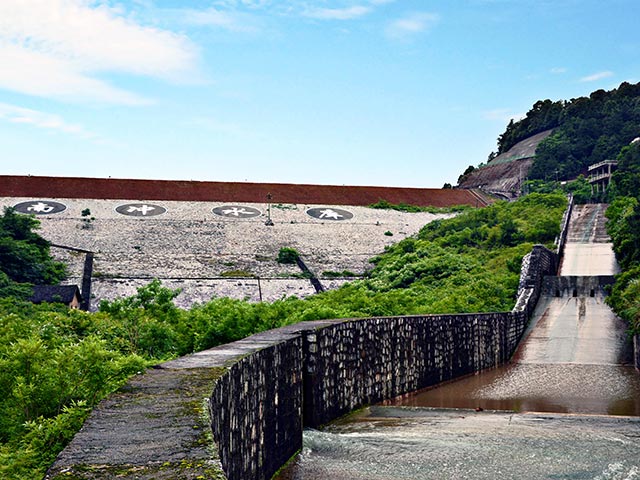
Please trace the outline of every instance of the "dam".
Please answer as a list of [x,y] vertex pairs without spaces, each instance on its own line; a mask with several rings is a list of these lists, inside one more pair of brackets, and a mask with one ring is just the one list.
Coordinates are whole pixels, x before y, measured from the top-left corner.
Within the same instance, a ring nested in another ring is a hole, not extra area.
[[0,176],[0,207],[20,207],[23,213],[36,214],[44,237],[55,245],[51,252],[69,267],[68,283],[82,285],[84,273],[84,257],[80,252],[92,252],[94,257],[90,292],[84,294],[89,310],[96,311],[100,301],[133,295],[138,288],[157,278],[167,287],[182,290],[175,303],[183,309],[207,301],[214,296],[261,301],[273,301],[292,295],[302,298],[317,293],[307,278],[301,278],[299,266],[277,263],[279,248],[294,248],[302,255],[308,268],[318,276],[325,290],[333,289],[373,268],[369,260],[390,245],[417,233],[421,227],[437,218],[447,218],[449,214],[422,212],[410,213],[367,207],[383,199],[390,202],[437,206],[468,205],[486,205],[480,194],[469,190],[405,189],[399,188],[203,182]]
[[[545,277],[557,273],[558,255],[537,245],[523,263],[518,299],[513,311],[482,314],[431,315],[304,322],[261,334],[162,364],[132,379],[127,386],[102,402],[48,472],[47,479],[80,478],[189,478],[268,479],[304,445],[298,464],[310,465],[315,457],[306,456],[310,445],[339,445],[338,451],[351,452],[346,443],[327,429],[306,431],[303,444],[303,427],[317,428],[360,407],[362,423],[385,435],[378,427],[401,423],[395,435],[404,438],[412,426],[405,418],[411,409],[428,429],[413,432],[414,439],[443,432],[459,444],[471,435],[459,429],[448,434],[443,425],[470,422],[480,436],[469,445],[490,444],[492,430],[501,439],[500,426],[542,427],[536,438],[544,431],[562,431],[568,419],[562,415],[554,428],[550,428],[551,413],[544,416],[498,412],[493,416],[486,410],[424,409],[378,405],[381,401],[493,368],[510,360],[541,294],[566,288],[573,299],[573,283],[548,286]],[[43,223],[48,235],[88,242],[86,250],[95,249],[104,280],[124,280],[107,271],[113,258],[129,266],[133,256],[146,252],[148,245],[141,243],[149,230],[160,239],[160,229],[186,226],[200,232],[202,222],[224,225],[221,239],[234,232],[266,232],[263,218],[243,220],[215,218],[216,202],[167,200],[143,203],[130,197],[121,201],[62,198],[68,209]],[[364,473],[350,472],[343,478],[438,478],[451,478],[450,472],[464,472],[465,463],[425,462],[433,471],[419,474],[391,461],[397,477],[375,465],[365,466]],[[338,231],[357,221],[353,231],[382,232],[374,237],[386,243],[385,225],[397,225],[392,229],[398,236],[412,233],[404,217],[379,219],[355,206],[346,206],[354,215]],[[307,218],[309,204],[302,211],[278,210],[278,227],[295,234],[295,230],[325,231],[327,222]],[[626,445],[638,427],[633,419],[621,418],[602,427],[616,443]],[[120,203],[129,211],[161,204],[170,212],[154,218],[121,218]],[[239,262],[242,253],[231,250],[206,260],[216,278],[226,258]],[[37,191],[28,197],[5,196],[7,203],[43,198],[30,207],[47,204],[51,196]],[[116,226],[126,235],[127,243],[115,245],[103,233]],[[85,229],[78,212],[88,207],[98,215],[92,228]],[[449,451],[446,442],[432,438],[427,449],[438,457]],[[402,458],[394,449],[361,454],[360,458]],[[176,250],[167,245],[165,250],[189,258],[195,250]],[[263,212],[270,206],[246,201],[247,206]],[[598,464],[599,472],[619,472],[618,462],[609,469]],[[350,425],[344,427],[352,437],[365,438]],[[293,473],[294,478],[314,478],[312,473]],[[496,463],[486,470],[495,475],[502,467]],[[495,444],[493,456],[504,451],[504,445]],[[208,432],[213,432],[215,451],[211,451]],[[257,251],[251,253],[255,260],[266,264]],[[161,274],[165,264],[153,263]],[[628,462],[619,455],[623,471]],[[572,423],[585,424],[581,416]],[[174,276],[169,270],[163,278]]]
[[632,356],[624,325],[604,303],[605,288],[617,271],[614,255],[604,229],[604,205],[574,206],[558,277],[546,277],[543,291],[530,324],[510,363],[501,367],[387,401],[335,422],[323,429],[306,431],[302,455],[279,475],[278,480],[353,479],[544,478],[625,479],[638,478],[640,470],[640,376],[631,364]]

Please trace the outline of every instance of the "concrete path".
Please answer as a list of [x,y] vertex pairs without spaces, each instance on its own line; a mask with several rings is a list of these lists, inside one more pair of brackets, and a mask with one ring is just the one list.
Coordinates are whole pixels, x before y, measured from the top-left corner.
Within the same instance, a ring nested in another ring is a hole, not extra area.
[[593,297],[588,296],[572,297],[545,297],[540,299],[530,331],[512,359],[515,363],[558,364],[565,363],[599,365],[624,364],[631,360],[627,343],[626,326],[604,302],[604,296],[599,292]]
[[[535,363],[558,364],[562,363],[589,364],[624,364],[630,361],[629,351],[625,325],[604,302],[606,292],[595,281],[592,289],[563,289],[561,298],[552,294],[541,298],[528,331],[513,359],[517,363]],[[606,222],[604,215],[606,204],[575,205],[570,221],[565,250],[559,273],[560,277],[575,276],[582,277],[611,276],[619,271],[612,245],[604,227]],[[576,285],[586,283],[578,279],[574,279]]]

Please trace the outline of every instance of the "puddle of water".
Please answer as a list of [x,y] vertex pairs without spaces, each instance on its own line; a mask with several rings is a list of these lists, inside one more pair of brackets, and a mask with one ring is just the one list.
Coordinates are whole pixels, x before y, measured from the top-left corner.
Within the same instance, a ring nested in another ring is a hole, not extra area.
[[441,385],[437,387],[416,392],[387,401],[384,405],[445,408],[457,408],[495,410],[508,410],[518,412],[545,412],[640,416],[640,375],[631,367],[612,365],[542,364],[511,364],[503,367]]

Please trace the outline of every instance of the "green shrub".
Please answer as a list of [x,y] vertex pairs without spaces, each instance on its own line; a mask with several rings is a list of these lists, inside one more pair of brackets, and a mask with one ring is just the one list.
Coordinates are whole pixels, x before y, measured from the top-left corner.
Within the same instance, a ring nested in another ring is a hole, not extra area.
[[231,270],[227,271],[221,272],[220,276],[222,277],[235,278],[255,278],[254,274],[245,270]]
[[322,276],[326,278],[349,278],[358,277],[362,276],[360,275],[348,270],[344,270],[339,272],[335,271],[326,271],[322,272]]
[[296,264],[298,259],[300,255],[295,249],[288,247],[282,247],[279,251],[277,258],[277,262],[283,264]]

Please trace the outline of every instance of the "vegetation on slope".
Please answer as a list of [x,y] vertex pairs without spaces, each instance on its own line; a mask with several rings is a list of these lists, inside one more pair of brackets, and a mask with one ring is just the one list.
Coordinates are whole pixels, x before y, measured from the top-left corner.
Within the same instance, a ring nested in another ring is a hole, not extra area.
[[17,214],[13,208],[6,208],[0,219],[0,297],[13,296],[21,298],[27,298],[32,294],[32,284],[55,284],[66,277],[66,268],[64,264],[52,260],[50,254],[49,243],[35,232],[39,225],[38,221],[34,217]]
[[[545,100],[536,102],[523,120],[509,123],[505,132],[498,138],[498,153],[504,153],[517,143],[537,133],[554,128],[553,133],[539,144],[533,165],[529,173],[530,181],[525,183],[525,190],[544,193],[557,192],[573,193],[577,203],[586,203],[590,201],[602,201],[612,204],[607,212],[608,221],[607,230],[613,241],[615,253],[622,270],[607,300],[617,314],[629,322],[632,332],[640,334],[640,143],[630,144],[635,138],[640,137],[640,84],[622,83],[618,88],[610,91],[598,90],[585,97],[564,101]],[[592,195],[590,186],[584,176],[588,166],[608,159],[618,159],[618,169],[613,175],[612,183],[606,194]],[[560,180],[570,180],[561,184]]]
[[555,129],[553,133],[538,145],[534,162],[528,177],[532,179],[551,179],[557,177],[562,180],[572,179],[585,172],[588,166],[606,159],[614,159],[624,146],[640,135],[640,83],[636,84],[622,83],[618,88],[610,91],[598,90],[586,97],[554,102],[550,100],[538,101],[521,121],[515,122],[511,121],[504,132],[498,139],[498,153],[504,153],[517,143],[537,133],[550,129]]
[[611,198],[611,204],[606,213],[608,219],[607,230],[612,239],[614,250],[622,271],[618,276],[607,301],[618,315],[629,323],[632,333],[640,333],[640,143],[636,143],[623,149],[618,158],[618,169],[613,176],[613,182],[609,190]]
[[[563,196],[533,194],[514,203],[500,203],[481,209],[469,210],[452,219],[436,221],[425,226],[416,237],[403,240],[374,259],[375,267],[365,278],[304,300],[293,297],[270,303],[254,303],[226,298],[217,298],[186,311],[177,308],[172,301],[179,292],[165,288],[157,280],[142,288],[132,297],[102,302],[98,313],[69,310],[59,305],[35,305],[8,295],[8,289],[0,302],[0,478],[13,479],[41,478],[46,468],[79,428],[90,410],[100,399],[123,384],[129,376],[154,363],[245,337],[256,332],[303,320],[430,313],[452,313],[509,310],[514,304],[522,258],[535,243],[551,244],[557,235],[566,202]],[[24,220],[34,229],[38,222],[31,217],[18,217]]]

